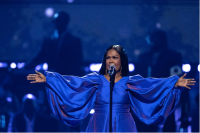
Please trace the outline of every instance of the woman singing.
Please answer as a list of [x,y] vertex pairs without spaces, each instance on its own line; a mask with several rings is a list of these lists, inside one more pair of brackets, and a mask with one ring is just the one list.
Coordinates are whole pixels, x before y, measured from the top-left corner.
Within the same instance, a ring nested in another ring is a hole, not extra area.
[[109,132],[109,114],[110,92],[110,77],[108,74],[111,64],[115,66],[115,75],[112,105],[112,132],[136,132],[137,130],[134,120],[130,112],[131,111],[143,122],[147,124],[163,124],[168,116],[177,106],[180,99],[180,94],[184,87],[190,89],[189,85],[194,85],[194,79],[185,79],[186,74],[179,78],[178,76],[173,76],[166,78],[144,78],[139,75],[129,76],[128,61],[127,55],[122,47],[118,45],[113,45],[105,51],[101,68],[99,74],[93,73],[87,75],[83,77],[69,76],[63,76],[54,72],[46,72],[43,74],[36,71],[37,74],[29,74],[27,77],[28,80],[34,80],[30,83],[39,83],[43,82],[46,83],[46,89],[50,106],[56,117],[63,121],[66,125],[76,126],[79,121],[83,119],[89,114],[90,110],[94,108],[95,112],[90,121],[87,128],[87,132]]

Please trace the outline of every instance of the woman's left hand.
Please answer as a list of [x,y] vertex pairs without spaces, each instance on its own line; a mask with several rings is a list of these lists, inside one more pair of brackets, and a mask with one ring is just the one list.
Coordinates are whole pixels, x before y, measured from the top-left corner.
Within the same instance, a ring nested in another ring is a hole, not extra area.
[[185,75],[186,77],[186,72],[182,77],[179,78],[175,85],[175,87],[185,87],[189,89],[192,89],[188,86],[195,85],[196,81],[193,79],[184,79]]

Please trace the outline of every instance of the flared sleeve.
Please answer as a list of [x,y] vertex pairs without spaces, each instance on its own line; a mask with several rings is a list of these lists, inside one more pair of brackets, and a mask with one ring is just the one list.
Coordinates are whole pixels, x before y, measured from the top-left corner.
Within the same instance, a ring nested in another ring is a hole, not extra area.
[[47,85],[46,86],[47,95],[49,104],[52,111],[58,119],[62,120],[65,124],[72,126],[76,126],[80,120],[85,118],[89,113],[90,111],[94,106],[96,97],[96,93],[98,89],[98,88],[102,83],[102,82],[97,73],[93,73],[85,76],[83,77],[69,76],[63,76],[59,74],[54,72],[50,72],[46,71],[45,73]]
[[180,99],[180,95],[183,89],[184,88],[180,88],[174,87],[175,84],[179,78],[178,76],[172,76],[168,78],[144,78],[139,75],[137,75],[129,78],[128,83],[127,81],[128,93],[130,98],[131,104],[131,109],[134,114],[143,122],[149,125],[149,124],[153,124],[160,125],[164,123],[168,115],[175,109],[178,104]]

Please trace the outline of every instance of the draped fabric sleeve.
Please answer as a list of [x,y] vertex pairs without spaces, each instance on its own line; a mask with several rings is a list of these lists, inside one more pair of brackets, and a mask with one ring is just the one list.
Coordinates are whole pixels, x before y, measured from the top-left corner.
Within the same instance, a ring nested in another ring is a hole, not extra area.
[[45,73],[47,85],[46,86],[47,95],[49,104],[52,111],[57,118],[61,120],[66,124],[72,126],[76,126],[80,120],[85,118],[89,113],[90,111],[94,106],[96,97],[96,93],[102,82],[97,73],[93,73],[85,76],[83,77],[69,76],[63,76],[57,73],[51,72],[46,71]]
[[172,76],[168,78],[144,78],[139,75],[129,77],[129,81],[127,82],[128,92],[130,98],[131,104],[131,109],[134,114],[143,122],[147,124],[153,124],[160,125],[164,123],[168,115],[175,109],[178,104],[180,100],[180,95],[183,89],[183,88],[174,87],[175,84],[179,78],[178,76]]

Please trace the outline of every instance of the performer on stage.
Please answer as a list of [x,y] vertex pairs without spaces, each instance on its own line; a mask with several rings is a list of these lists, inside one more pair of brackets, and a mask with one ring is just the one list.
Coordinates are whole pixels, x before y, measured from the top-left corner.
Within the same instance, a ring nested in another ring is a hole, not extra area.
[[113,92],[112,121],[112,132],[136,132],[137,130],[134,120],[130,112],[131,111],[143,122],[147,124],[163,124],[168,116],[176,107],[180,99],[180,95],[184,87],[190,89],[189,85],[194,85],[194,79],[185,79],[186,74],[179,78],[178,76],[173,76],[166,78],[144,78],[139,75],[129,76],[128,61],[127,55],[122,47],[118,45],[113,45],[105,51],[101,68],[99,74],[93,73],[87,75],[83,77],[69,76],[63,76],[55,72],[46,72],[43,74],[36,71],[37,74],[30,74],[27,76],[27,80],[35,80],[30,83],[46,83],[46,89],[50,106],[55,116],[68,125],[76,126],[78,122],[87,116],[92,108],[94,108],[95,112],[90,121],[87,128],[87,132],[109,132],[109,120],[110,82],[110,78],[107,71],[110,69],[110,65],[115,65],[115,69],[116,73],[115,78],[115,83]]

